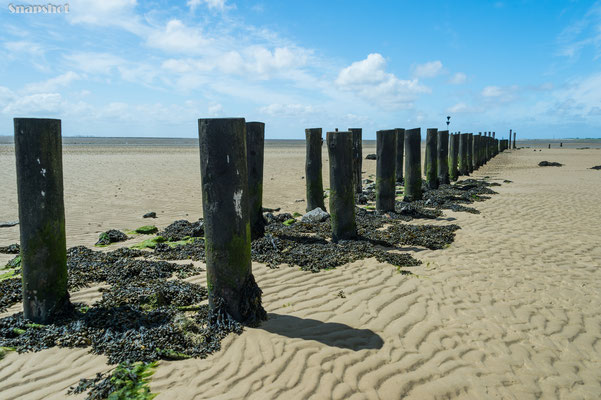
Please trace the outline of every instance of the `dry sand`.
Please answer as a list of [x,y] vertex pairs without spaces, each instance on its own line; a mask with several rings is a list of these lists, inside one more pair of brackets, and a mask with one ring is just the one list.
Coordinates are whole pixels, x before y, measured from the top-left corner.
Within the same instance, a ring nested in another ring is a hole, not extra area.
[[[527,149],[501,154],[474,174],[513,182],[494,189],[500,193],[477,205],[481,215],[448,212],[435,224],[459,223],[456,241],[448,249],[411,251],[424,265],[410,269],[415,275],[400,275],[394,267],[370,259],[315,274],[284,266],[274,271],[256,263],[252,265],[270,319],[260,327],[226,339],[222,350],[206,359],[160,363],[150,386],[160,399],[400,399],[466,398],[471,399],[601,399],[601,219],[600,214],[601,172],[587,169],[601,163],[601,150],[567,148],[538,151]],[[66,211],[68,245],[92,246],[100,232],[110,228],[127,229],[149,223],[140,217],[147,211],[157,211],[159,218],[151,222],[162,228],[180,217],[192,220],[201,216],[198,153],[193,147],[169,148],[67,147],[64,154]],[[90,355],[87,349],[53,349],[21,355],[10,352],[0,363],[0,399],[64,399],[67,387],[108,368],[105,357]],[[303,212],[306,203],[294,201],[304,198],[304,147],[268,147],[265,168],[265,206]],[[17,219],[14,159],[11,146],[0,146],[0,221]],[[95,287],[72,294],[72,300],[92,303],[100,295]],[[0,229],[0,246],[18,241],[18,227]],[[536,166],[542,159],[566,164],[562,168]],[[375,172],[375,161],[364,160],[366,176]],[[328,187],[327,166],[324,168],[324,185]],[[190,279],[203,284],[204,275]],[[20,310],[18,305],[0,316]],[[2,265],[10,256],[0,255]],[[375,151],[367,146],[363,154]],[[346,298],[337,295],[342,289]]]

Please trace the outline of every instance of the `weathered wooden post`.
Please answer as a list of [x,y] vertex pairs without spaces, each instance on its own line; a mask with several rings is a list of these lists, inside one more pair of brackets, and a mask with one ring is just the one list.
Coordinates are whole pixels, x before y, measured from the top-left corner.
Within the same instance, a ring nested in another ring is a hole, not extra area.
[[327,143],[329,158],[330,193],[329,202],[331,219],[332,241],[335,242],[342,240],[352,239],[356,237],[355,204],[353,177],[352,154],[352,134],[349,132],[327,132]]
[[264,236],[264,230],[265,222],[262,211],[263,177],[264,153],[264,136],[265,124],[261,122],[246,122],[248,184],[249,196],[249,214],[251,230],[251,237],[253,240]]
[[396,182],[403,183],[404,154],[404,143],[405,129],[399,128],[395,129],[396,133],[396,153],[395,170],[395,174]]
[[452,134],[449,138],[449,177],[451,181],[457,181],[459,172],[458,167],[459,134]]
[[437,162],[438,158],[437,152],[438,136],[438,132],[437,128],[428,128],[427,131],[426,141],[425,158],[424,167],[426,179],[426,183],[429,189],[436,189],[439,187],[438,174]]
[[438,131],[437,152],[437,157],[438,155],[437,164],[438,176],[439,184],[450,184],[449,173],[448,155],[449,147],[449,134],[448,129],[444,131]]
[[474,171],[478,169],[478,135],[474,134],[472,138],[472,171]]
[[459,143],[458,164],[459,174],[464,176],[469,174],[468,170],[467,161],[468,134],[464,133],[459,135]]
[[200,163],[202,183],[202,196],[204,223],[207,282],[209,297],[209,306],[213,310],[223,307],[231,317],[240,322],[253,325],[266,318],[266,314],[261,304],[261,292],[252,276],[248,181],[247,167],[246,128],[244,118],[225,118],[221,119],[198,119],[199,133]]
[[510,129],[508,143],[508,149],[512,150],[511,149],[511,141],[512,133],[512,129]]
[[353,177],[355,188],[355,193],[362,193],[362,128],[349,128],[349,130],[352,134],[353,142]]
[[306,198],[307,204],[306,211],[309,212],[318,207],[325,211],[322,172],[322,128],[312,128],[310,129],[305,129],[306,139],[306,163],[305,167],[306,183]]
[[514,130],[513,135],[513,149],[516,149],[516,133]]
[[405,166],[404,189],[404,201],[409,201],[420,200],[422,197],[421,151],[420,147],[421,143],[421,128],[416,128],[405,131]]
[[467,137],[467,166],[468,174],[471,174],[473,171],[473,134],[469,133]]
[[20,229],[20,250],[22,266],[23,300],[24,317],[37,323],[44,324],[52,322],[55,316],[70,307],[69,295],[67,288],[67,270],[62,157],[61,119],[14,118],[14,134]]
[[395,176],[396,144],[396,130],[381,130],[376,132],[377,142],[376,189],[376,210],[381,213],[394,211],[395,203]]

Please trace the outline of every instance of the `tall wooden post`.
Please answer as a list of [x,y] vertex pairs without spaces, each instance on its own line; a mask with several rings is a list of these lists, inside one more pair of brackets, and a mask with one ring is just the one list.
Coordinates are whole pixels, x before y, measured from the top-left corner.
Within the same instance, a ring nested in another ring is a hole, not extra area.
[[513,149],[516,149],[516,133],[514,130],[513,135]]
[[306,183],[306,196],[307,206],[306,211],[309,212],[318,207],[325,211],[322,172],[322,128],[305,129],[306,139],[306,163],[305,167]]
[[438,138],[438,132],[437,128],[428,128],[427,131],[426,141],[425,158],[424,167],[426,179],[426,183],[429,189],[437,189],[439,185],[438,176],[437,160],[438,160],[437,150]]
[[349,128],[349,130],[352,134],[353,140],[353,176],[355,188],[355,193],[362,193],[362,128]]
[[469,133],[467,137],[467,166],[468,172],[470,175],[473,171],[473,134]]
[[448,130],[438,131],[437,152],[438,159],[437,162],[438,178],[440,184],[450,184],[449,173],[448,159],[449,145],[449,134]]
[[263,177],[264,153],[264,138],[265,124],[261,122],[246,122],[247,146],[247,164],[248,178],[249,200],[249,214],[251,229],[251,237],[253,240],[264,236],[264,230],[265,222],[262,211]]
[[394,211],[395,203],[395,176],[396,144],[396,130],[381,130],[376,132],[377,142],[376,189],[376,210],[382,213]]
[[67,272],[62,157],[61,121],[56,119],[14,118],[14,133],[20,229],[20,251],[22,263],[23,298],[24,317],[37,323],[44,324],[51,323],[56,315],[70,306],[67,284]]
[[401,183],[403,182],[404,155],[404,143],[405,129],[398,128],[395,129],[396,133],[396,153],[395,170],[395,174],[396,182]]
[[459,135],[459,147],[458,162],[459,174],[464,176],[469,174],[468,170],[467,159],[468,135],[468,134],[464,133]]
[[421,143],[421,128],[416,128],[405,131],[405,166],[404,189],[404,201],[409,201],[420,200],[422,197],[422,192],[421,155],[421,151],[420,147]]
[[352,134],[349,132],[327,132],[327,143],[330,167],[329,171],[330,177],[330,191],[329,202],[331,219],[332,239],[335,243],[340,240],[352,239],[356,237],[355,206],[355,201],[353,179],[352,152]]
[[236,320],[243,323],[253,325],[266,318],[266,314],[261,304],[261,291],[258,287],[252,274],[251,255],[251,231],[250,227],[246,137],[246,127],[244,118],[226,118],[222,119],[198,119],[199,133],[200,163],[202,183],[202,196],[204,223],[206,263],[207,269],[207,284],[209,296],[209,306],[214,310],[221,306]]
[[458,168],[459,143],[459,134],[454,134],[449,137],[449,176],[451,181],[457,181],[459,173]]

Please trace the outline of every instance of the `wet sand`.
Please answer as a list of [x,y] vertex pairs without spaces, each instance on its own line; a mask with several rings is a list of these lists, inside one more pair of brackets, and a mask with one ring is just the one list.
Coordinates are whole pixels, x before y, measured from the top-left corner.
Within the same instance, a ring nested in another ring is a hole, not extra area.
[[[454,243],[445,250],[418,249],[410,252],[424,264],[410,269],[415,275],[402,275],[392,266],[369,259],[315,274],[284,266],[273,271],[255,262],[252,267],[270,318],[264,325],[227,338],[221,351],[204,360],[161,361],[150,386],[160,399],[279,399],[363,399],[432,398],[509,399],[562,398],[595,399],[601,397],[601,223],[599,212],[601,171],[587,169],[601,163],[601,149],[578,150],[565,145],[563,149],[524,150],[502,153],[474,174],[478,177],[514,181],[494,188],[499,194],[486,201],[473,204],[482,214],[454,213],[445,209],[445,217],[433,223],[461,225]],[[85,146],[66,146],[63,158],[68,246],[93,245],[99,233],[111,228],[125,230],[152,223],[162,228],[177,219],[194,220],[202,216],[198,151],[192,146]],[[0,363],[0,398],[65,399],[66,388],[109,368],[105,357],[88,354],[88,349],[53,349],[20,355],[10,352]],[[304,146],[300,144],[266,147],[264,206],[304,213],[304,176]],[[13,146],[0,146],[0,221],[17,220]],[[96,287],[74,293],[71,300],[92,303],[101,296]],[[0,246],[18,242],[18,227],[0,228]],[[365,176],[375,173],[375,161],[363,160]],[[541,160],[561,162],[563,167],[537,167]],[[149,210],[158,213],[156,221],[141,218]],[[373,143],[364,145],[364,155],[375,152]],[[327,161],[324,166],[324,187],[328,187]],[[204,275],[188,279],[203,284]],[[20,310],[18,304],[0,317]],[[0,265],[12,257],[0,254]],[[598,147],[598,142],[576,147]],[[346,298],[337,296],[342,289]]]

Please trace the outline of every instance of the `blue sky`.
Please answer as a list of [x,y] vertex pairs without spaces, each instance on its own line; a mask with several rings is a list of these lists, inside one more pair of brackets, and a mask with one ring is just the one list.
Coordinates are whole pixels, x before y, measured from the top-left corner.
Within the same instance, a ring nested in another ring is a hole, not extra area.
[[267,138],[303,138],[305,127],[322,127],[327,130],[363,127],[365,139],[374,139],[376,130],[398,127],[444,127],[447,114],[451,116],[451,130],[464,132],[495,131],[502,137],[513,127],[521,138],[601,137],[601,2],[581,1],[311,1],[191,0],[169,1],[104,0],[92,1],[70,1],[68,14],[12,14],[7,1],[0,12],[0,134],[12,135],[12,117],[61,118],[64,135],[196,137],[198,117],[238,117],[266,122]]

